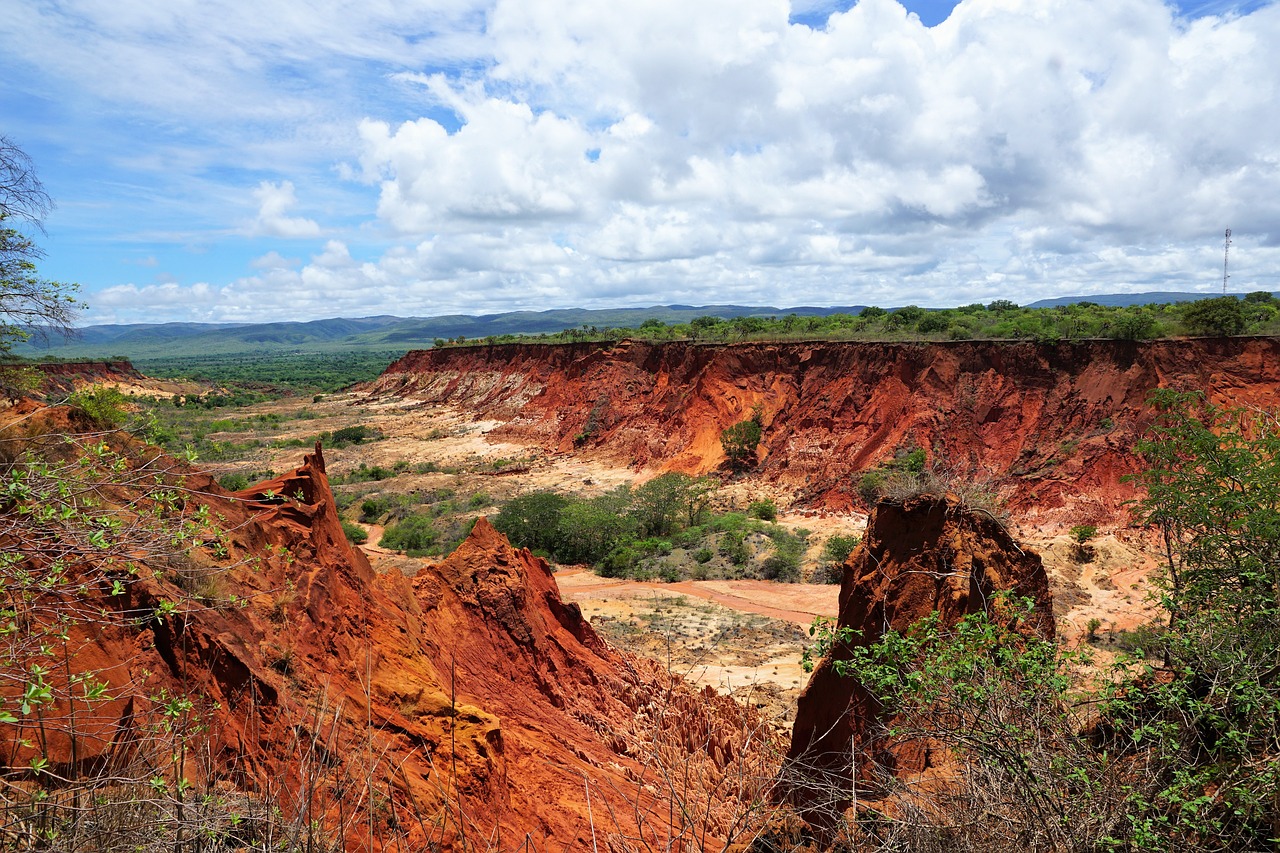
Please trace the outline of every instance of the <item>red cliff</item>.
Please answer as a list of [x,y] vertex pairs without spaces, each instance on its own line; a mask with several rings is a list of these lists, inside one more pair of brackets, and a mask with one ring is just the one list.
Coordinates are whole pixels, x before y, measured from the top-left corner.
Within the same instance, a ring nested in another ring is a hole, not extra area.
[[452,405],[504,423],[492,435],[527,441],[562,452],[578,447],[626,464],[704,473],[724,463],[719,432],[760,408],[764,429],[758,472],[765,480],[793,490],[801,501],[837,507],[855,503],[857,474],[884,461],[903,448],[924,447],[934,465],[964,476],[995,480],[1020,513],[1064,511],[1071,524],[1105,520],[1133,492],[1120,479],[1137,468],[1132,443],[1150,417],[1146,401],[1151,389],[1168,386],[1205,391],[1214,401],[1238,404],[1274,400],[1280,392],[1280,340],[1257,338],[1145,341],[1096,341],[1056,344],[993,342],[913,343],[810,342],[719,345],[648,343],[477,346],[413,352],[394,363],[370,387],[371,392]]

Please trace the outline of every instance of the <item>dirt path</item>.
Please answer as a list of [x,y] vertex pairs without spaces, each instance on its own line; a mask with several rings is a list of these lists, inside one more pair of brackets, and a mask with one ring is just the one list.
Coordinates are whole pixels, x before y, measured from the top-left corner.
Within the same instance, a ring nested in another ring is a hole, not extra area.
[[563,597],[577,602],[587,598],[623,598],[657,592],[670,595],[684,594],[710,601],[738,612],[755,614],[794,623],[806,628],[818,617],[834,618],[837,614],[839,587],[833,585],[789,584],[752,580],[685,581],[668,583],[602,578],[581,567],[561,569],[555,575]]

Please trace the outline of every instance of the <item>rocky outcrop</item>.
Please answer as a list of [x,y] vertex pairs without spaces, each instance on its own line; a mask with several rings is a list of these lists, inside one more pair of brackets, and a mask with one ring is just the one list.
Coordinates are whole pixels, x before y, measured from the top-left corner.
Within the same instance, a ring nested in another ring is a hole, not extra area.
[[[468,849],[529,838],[530,849],[586,849],[625,837],[661,847],[672,832],[691,832],[694,810],[668,807],[695,780],[701,792],[726,784],[751,760],[755,779],[768,779],[768,744],[752,714],[722,696],[693,690],[657,667],[611,649],[597,636],[575,605],[562,602],[546,562],[512,546],[482,518],[455,554],[413,576],[378,575],[344,537],[319,446],[295,471],[238,493],[226,493],[207,476],[171,462],[124,479],[149,484],[159,477],[176,484],[177,511],[200,541],[185,554],[135,553],[144,569],[112,591],[109,572],[65,591],[64,611],[87,615],[70,623],[65,658],[49,677],[91,672],[107,686],[92,703],[56,700],[41,709],[42,742],[36,744],[26,723],[0,726],[1,774],[44,757],[60,778],[163,776],[176,743],[186,757],[177,771],[203,803],[236,795],[277,808],[289,826],[345,838],[346,849]],[[697,813],[697,831],[721,838],[733,832],[726,796]],[[140,511],[133,485],[109,488],[124,513]],[[53,410],[49,429],[75,432],[66,410]],[[155,464],[155,453],[122,441],[123,452]]]
[[1020,627],[1049,639],[1055,633],[1048,579],[1038,554],[1019,547],[999,522],[985,512],[968,509],[953,496],[920,495],[901,502],[882,500],[872,514],[865,538],[845,562],[836,628],[855,632],[819,662],[799,699],[784,779],[788,798],[804,813],[819,819],[835,817],[849,805],[853,780],[872,782],[865,770],[871,763],[901,773],[923,773],[934,758],[919,743],[900,749],[884,734],[893,724],[884,718],[876,699],[857,680],[837,673],[837,661],[850,659],[852,647],[873,645],[889,630],[902,632],[936,612],[941,629],[949,629],[969,614],[984,613],[1000,619],[998,600],[1001,591],[1034,601],[1033,618]]
[[1072,524],[1107,521],[1134,491],[1121,479],[1138,468],[1132,445],[1150,418],[1146,397],[1156,386],[1201,389],[1216,401],[1243,405],[1275,399],[1280,392],[1280,341],[1268,337],[1140,342],[1101,341],[1055,344],[998,342],[890,343],[805,342],[702,345],[688,342],[482,346],[413,352],[394,363],[370,387],[370,392],[454,405],[504,424],[491,434],[565,451],[575,448],[634,466],[704,473],[724,463],[719,432],[760,408],[764,430],[758,469],[764,480],[792,489],[803,502],[839,508],[857,503],[857,474],[890,458],[899,448],[924,447],[934,464],[964,476],[995,480],[1022,519],[1055,514]]
[[42,393],[68,393],[89,385],[111,383],[137,383],[146,381],[147,377],[142,374],[128,361],[54,362],[43,362],[30,365],[39,377]]

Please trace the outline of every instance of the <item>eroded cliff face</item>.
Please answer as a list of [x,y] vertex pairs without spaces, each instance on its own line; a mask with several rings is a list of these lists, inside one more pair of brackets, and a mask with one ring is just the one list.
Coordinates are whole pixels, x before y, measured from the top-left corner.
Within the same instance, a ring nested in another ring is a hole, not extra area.
[[855,505],[857,474],[887,460],[900,448],[924,447],[936,465],[964,477],[993,479],[1022,519],[1046,515],[1075,524],[1110,520],[1132,491],[1120,478],[1138,468],[1132,446],[1151,416],[1145,401],[1153,388],[1202,389],[1214,402],[1241,404],[1274,400],[1280,389],[1280,340],[1236,338],[1140,342],[1100,341],[1053,345],[999,342],[910,343],[648,344],[498,345],[413,352],[393,364],[369,388],[374,395],[395,395],[456,406],[504,423],[492,434],[561,451],[593,452],[628,465],[703,474],[724,463],[719,433],[759,408],[764,426],[758,471],[765,480],[793,490],[802,502],[840,509]]
[[1019,546],[998,522],[985,513],[968,510],[952,496],[921,495],[902,502],[880,501],[870,518],[866,536],[844,564],[837,627],[855,632],[848,641],[838,644],[819,662],[799,699],[783,783],[785,797],[814,823],[834,822],[851,802],[855,778],[865,797],[877,794],[872,765],[918,777],[946,759],[918,741],[903,746],[885,734],[893,726],[872,694],[855,679],[838,673],[836,662],[849,659],[854,646],[871,646],[891,630],[902,632],[936,612],[940,629],[947,630],[972,613],[984,613],[997,620],[1006,616],[1000,593],[1034,601],[1031,620],[1018,622],[1020,629],[1048,639],[1055,635],[1049,580],[1038,554]]
[[[184,516],[209,525],[204,542],[181,559],[138,553],[146,569],[116,591],[95,582],[64,602],[80,613],[111,612],[114,617],[76,620],[67,639],[66,673],[92,672],[108,686],[94,704],[57,702],[42,709],[42,726],[53,735],[37,745],[28,726],[0,724],[0,746],[11,769],[42,755],[64,779],[105,772],[127,779],[153,749],[183,744],[183,775],[196,795],[243,796],[281,809],[286,820],[345,837],[346,849],[473,849],[476,838],[531,839],[534,849],[587,849],[614,836],[661,845],[673,830],[666,819],[671,798],[694,793],[675,790],[675,767],[703,789],[724,785],[751,761],[756,778],[768,779],[769,752],[753,715],[727,698],[694,690],[655,666],[611,649],[597,636],[575,605],[562,602],[547,563],[513,547],[482,518],[456,553],[410,577],[375,574],[364,555],[345,541],[319,445],[297,470],[239,493],[226,493],[207,475],[170,463],[180,478]],[[697,814],[698,831],[727,835],[734,812],[727,795]],[[22,416],[46,419],[43,430],[75,432],[74,413],[60,409]],[[172,697],[190,697],[192,707],[168,715]],[[127,487],[112,499],[128,501]]]

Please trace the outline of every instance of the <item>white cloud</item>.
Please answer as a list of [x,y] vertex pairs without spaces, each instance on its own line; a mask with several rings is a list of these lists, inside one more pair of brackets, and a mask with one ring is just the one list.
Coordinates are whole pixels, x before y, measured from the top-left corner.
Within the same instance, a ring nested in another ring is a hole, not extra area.
[[287,211],[296,205],[297,199],[293,182],[285,180],[277,184],[265,181],[261,182],[252,192],[259,205],[259,211],[252,229],[253,234],[293,239],[319,237],[321,227],[311,219],[285,216]]
[[[396,4],[270,4],[251,31],[215,2],[191,8],[127,2],[113,19],[102,5],[83,0],[75,5],[95,35],[62,51],[21,47],[22,54],[109,102],[193,122],[206,108],[210,136],[227,141],[248,127],[250,166],[218,186],[222,208],[231,211],[250,185],[259,211],[248,232],[262,239],[334,238],[321,253],[301,263],[271,251],[252,264],[254,274],[202,290],[205,310],[227,316],[474,312],[530,307],[681,302],[952,304],[1003,296],[1021,301],[1073,292],[1210,287],[1224,227],[1236,229],[1235,287],[1275,289],[1280,262],[1280,117],[1272,106],[1280,92],[1280,5],[1190,20],[1158,0],[963,0],[945,23],[929,29],[894,0],[861,0],[843,12],[824,0],[615,0],[503,0],[439,3],[404,11]],[[74,29],[58,8],[36,5],[0,25],[64,43]],[[152,171],[175,161],[184,175],[210,172],[198,147],[182,158],[154,149],[136,155]],[[821,29],[789,23],[789,16],[829,14]],[[297,215],[296,185],[304,188],[307,217]]]
[[262,270],[291,269],[298,266],[302,261],[298,258],[287,258],[273,250],[251,261],[250,266],[254,269]]

